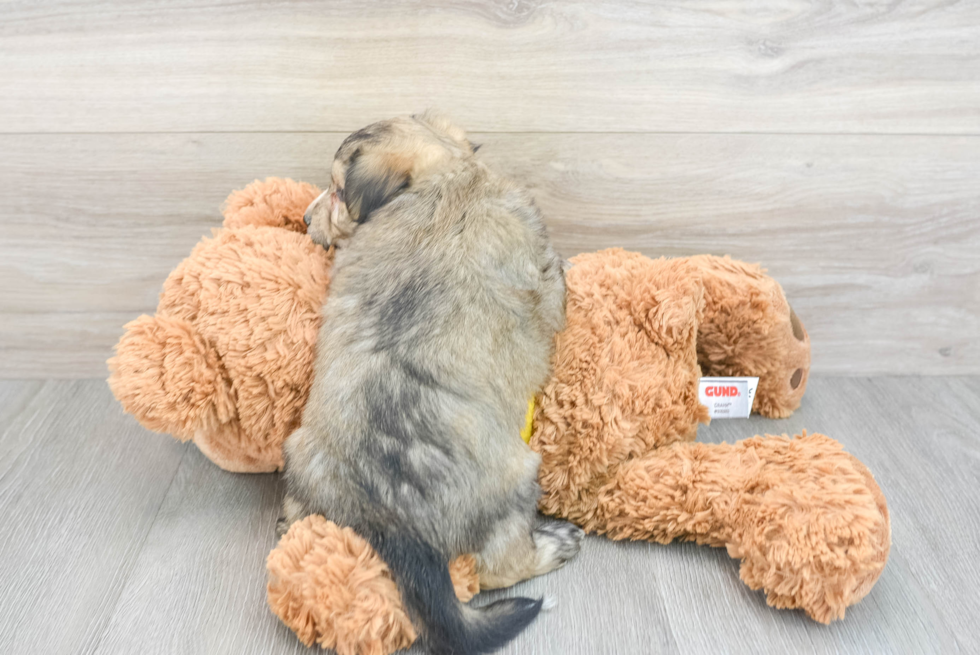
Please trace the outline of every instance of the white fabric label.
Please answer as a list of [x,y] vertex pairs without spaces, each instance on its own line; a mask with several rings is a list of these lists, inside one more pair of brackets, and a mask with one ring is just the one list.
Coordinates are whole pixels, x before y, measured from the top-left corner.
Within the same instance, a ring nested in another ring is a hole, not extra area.
[[701,377],[699,387],[699,401],[708,408],[710,418],[747,418],[751,413],[753,401],[759,378],[755,377]]

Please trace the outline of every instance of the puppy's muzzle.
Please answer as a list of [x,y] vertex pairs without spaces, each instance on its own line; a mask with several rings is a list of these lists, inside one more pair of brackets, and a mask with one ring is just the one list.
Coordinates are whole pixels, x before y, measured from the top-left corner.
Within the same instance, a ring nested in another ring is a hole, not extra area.
[[310,226],[313,218],[314,212],[323,199],[328,195],[329,191],[323,191],[317,198],[313,200],[305,211],[303,219],[306,226]]

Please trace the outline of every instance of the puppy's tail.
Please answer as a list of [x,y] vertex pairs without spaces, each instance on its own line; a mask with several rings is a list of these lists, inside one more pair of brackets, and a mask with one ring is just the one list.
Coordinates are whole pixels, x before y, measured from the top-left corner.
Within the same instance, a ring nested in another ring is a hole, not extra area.
[[394,521],[383,525],[373,525],[364,530],[358,530],[371,544],[390,569],[402,595],[403,600],[424,644],[430,652],[439,655],[467,655],[493,652],[510,641],[536,618],[542,606],[542,599],[515,598],[503,599],[478,609],[463,605],[456,597],[445,558],[413,530]]

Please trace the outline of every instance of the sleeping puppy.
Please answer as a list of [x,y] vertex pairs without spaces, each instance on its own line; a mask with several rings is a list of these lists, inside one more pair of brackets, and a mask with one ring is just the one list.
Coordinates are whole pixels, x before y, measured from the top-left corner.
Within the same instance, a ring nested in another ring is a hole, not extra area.
[[503,587],[556,569],[578,552],[583,532],[569,523],[540,520],[536,511],[540,490],[536,480],[540,458],[520,438],[530,397],[547,381],[555,334],[563,326],[565,290],[561,265],[528,191],[478,162],[463,130],[430,113],[376,123],[347,137],[335,155],[330,188],[310,205],[306,217],[310,236],[322,246],[337,245],[331,288],[318,341],[313,384],[300,427],[285,441],[285,472],[288,489],[280,530],[309,514],[319,514],[364,536],[388,565],[424,643],[435,653],[482,653],[500,648],[530,623],[541,609],[541,601],[514,597],[477,609],[462,605],[454,596],[447,561],[463,553],[475,553],[483,587]]

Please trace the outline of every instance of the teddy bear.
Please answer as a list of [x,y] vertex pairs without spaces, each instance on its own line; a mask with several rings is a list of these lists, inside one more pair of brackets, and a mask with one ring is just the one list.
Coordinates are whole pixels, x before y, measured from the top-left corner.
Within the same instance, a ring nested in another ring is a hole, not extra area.
[[224,206],[224,228],[203,239],[165,280],[155,317],[144,315],[127,324],[110,364],[109,384],[118,401],[149,430],[170,434],[183,441],[193,440],[197,447],[220,468],[235,472],[271,472],[282,467],[281,443],[297,426],[308,392],[321,309],[328,286],[332,255],[306,237],[303,213],[319,192],[313,185],[271,178],[230,195]]
[[[836,441],[819,433],[754,437],[732,444],[695,443],[697,427],[710,419],[697,394],[700,376],[758,376],[753,411],[770,418],[787,417],[800,405],[810,369],[810,338],[776,282],[759,267],[723,257],[703,256],[655,260],[617,248],[574,256],[567,271],[566,327],[556,337],[552,377],[534,399],[527,432],[529,446],[540,454],[541,511],[613,539],[686,540],[723,548],[740,562],[740,577],[750,588],[764,590],[770,606],[800,609],[823,624],[844,617],[845,609],[865,596],[883,571],[890,547],[890,525],[886,501],[871,473]],[[273,471],[282,467],[281,443],[299,423],[309,389],[320,313],[329,286],[332,252],[314,244],[305,232],[302,214],[320,190],[308,184],[270,177],[231,194],[224,205],[224,227],[201,241],[165,282],[156,315],[140,317],[127,324],[109,364],[112,393],[145,427],[193,442],[218,466],[236,472]],[[313,641],[342,653],[388,653],[411,644],[416,636],[387,568],[366,542],[349,529],[314,515],[294,524],[267,559],[269,606],[309,646]],[[449,563],[458,597],[468,601],[480,588],[471,556]]]

